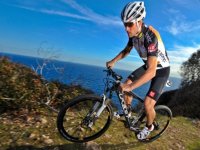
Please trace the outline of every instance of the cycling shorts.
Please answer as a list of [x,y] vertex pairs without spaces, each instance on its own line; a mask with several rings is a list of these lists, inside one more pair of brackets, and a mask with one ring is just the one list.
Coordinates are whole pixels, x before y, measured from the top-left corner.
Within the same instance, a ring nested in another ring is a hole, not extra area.
[[[170,67],[165,67],[167,68],[158,69],[156,70],[156,74],[154,78],[151,81],[151,83],[148,91],[146,95],[147,96],[155,100],[156,101],[157,101],[162,93],[162,91],[168,79],[170,71]],[[131,81],[135,81],[136,80],[145,73],[146,69],[147,71],[146,65],[144,65],[142,66],[131,73],[128,77]]]

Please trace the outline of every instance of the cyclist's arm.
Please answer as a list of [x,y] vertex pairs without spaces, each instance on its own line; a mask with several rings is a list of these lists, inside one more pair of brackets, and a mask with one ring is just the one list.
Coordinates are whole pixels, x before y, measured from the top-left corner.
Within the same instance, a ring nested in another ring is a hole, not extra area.
[[154,77],[155,77],[156,73],[157,63],[157,57],[155,56],[149,56],[147,59],[147,69],[143,75],[137,80],[132,83],[131,84],[131,88],[132,90],[138,87],[139,87],[145,83],[149,81]]

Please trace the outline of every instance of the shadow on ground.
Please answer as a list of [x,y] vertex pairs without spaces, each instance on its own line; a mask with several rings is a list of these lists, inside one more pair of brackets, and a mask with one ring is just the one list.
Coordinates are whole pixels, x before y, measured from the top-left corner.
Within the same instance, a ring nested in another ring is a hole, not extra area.
[[91,142],[82,144],[78,143],[70,143],[72,144],[59,145],[47,146],[40,148],[38,148],[34,146],[21,146],[11,147],[6,150],[120,150],[125,149],[136,148],[140,147],[143,143],[136,142],[128,144],[116,144],[118,145],[110,144],[103,144],[99,145],[95,143],[90,143]]

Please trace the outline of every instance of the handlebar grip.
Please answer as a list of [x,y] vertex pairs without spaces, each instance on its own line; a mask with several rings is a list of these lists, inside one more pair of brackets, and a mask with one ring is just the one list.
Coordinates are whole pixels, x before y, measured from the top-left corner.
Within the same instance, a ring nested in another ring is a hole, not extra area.
[[111,68],[112,67],[107,67],[107,70],[103,70],[105,71],[109,74],[107,75],[111,75],[115,80],[122,80],[122,76],[116,74]]

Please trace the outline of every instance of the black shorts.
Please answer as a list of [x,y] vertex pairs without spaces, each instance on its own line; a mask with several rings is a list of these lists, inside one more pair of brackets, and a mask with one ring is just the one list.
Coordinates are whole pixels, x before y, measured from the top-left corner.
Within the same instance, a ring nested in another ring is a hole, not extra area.
[[[162,93],[162,91],[168,79],[170,71],[170,67],[168,67],[161,69],[157,69],[155,77],[151,80],[151,82],[149,90],[146,95],[147,96],[148,96],[157,101]],[[144,74],[146,70],[147,69],[145,65],[142,66],[131,73],[128,77],[131,81],[137,80],[140,76]]]

